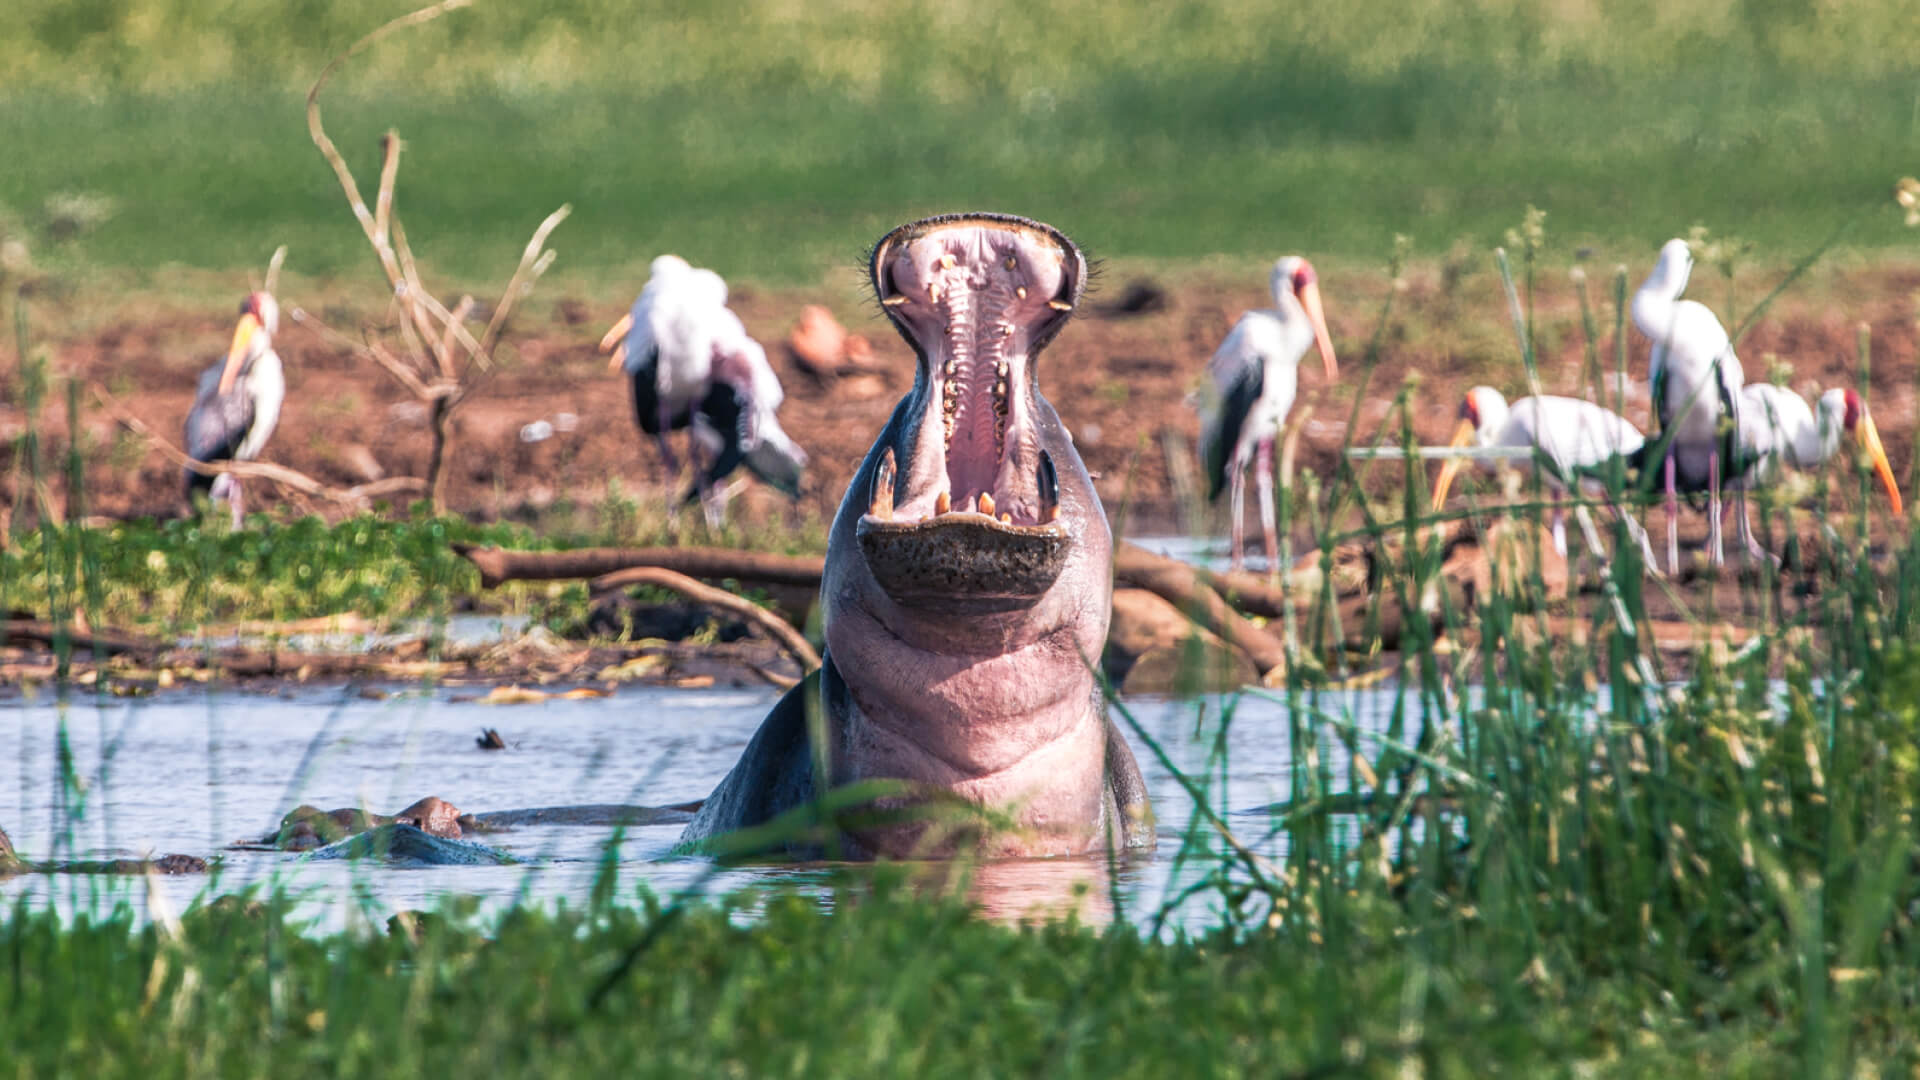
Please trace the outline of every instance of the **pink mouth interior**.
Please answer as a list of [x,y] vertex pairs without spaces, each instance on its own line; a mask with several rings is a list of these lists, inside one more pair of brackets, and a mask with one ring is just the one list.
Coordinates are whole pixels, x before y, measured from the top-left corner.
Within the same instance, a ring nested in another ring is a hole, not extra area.
[[882,250],[875,267],[882,300],[927,357],[931,392],[917,442],[914,475],[903,478],[893,515],[911,522],[940,513],[939,495],[948,495],[948,512],[975,511],[985,495],[994,517],[1012,524],[1035,525],[1052,520],[1051,478],[1044,482],[1034,426],[1029,361],[1033,340],[1064,317],[1073,299],[1078,260],[1046,232],[1023,224],[986,219],[964,219],[938,225]]

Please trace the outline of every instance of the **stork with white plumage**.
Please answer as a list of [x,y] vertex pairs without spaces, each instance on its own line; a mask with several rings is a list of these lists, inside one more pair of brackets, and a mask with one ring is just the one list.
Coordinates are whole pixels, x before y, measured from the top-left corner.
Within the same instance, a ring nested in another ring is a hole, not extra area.
[[1819,397],[1817,409],[1792,390],[1765,382],[1743,386],[1743,417],[1741,431],[1741,458],[1744,469],[1735,482],[1742,490],[1777,484],[1786,469],[1811,470],[1821,466],[1839,451],[1843,434],[1852,437],[1867,456],[1889,498],[1896,518],[1904,513],[1902,497],[1876,427],[1857,391],[1845,388],[1829,389]]
[[1275,307],[1245,312],[1216,351],[1208,365],[1209,379],[1199,403],[1202,423],[1201,449],[1209,484],[1209,500],[1217,499],[1222,490],[1230,487],[1231,565],[1238,570],[1243,562],[1245,472],[1251,463],[1255,471],[1269,572],[1280,568],[1273,489],[1273,447],[1296,396],[1299,362],[1317,344],[1328,380],[1337,377],[1337,362],[1327,327],[1315,270],[1304,257],[1287,255],[1276,262],[1270,278]]
[[[1612,501],[1607,483],[1614,473],[1623,479],[1632,459],[1646,443],[1643,434],[1623,417],[1590,401],[1553,395],[1527,396],[1510,403],[1493,387],[1477,386],[1466,392],[1460,407],[1460,421],[1451,443],[1455,448],[1471,445],[1532,450],[1542,483],[1553,497],[1550,525],[1554,550],[1564,558],[1567,553],[1563,499],[1577,485],[1585,493],[1600,499],[1616,517],[1625,522],[1651,566],[1654,554],[1644,529]],[[1432,505],[1435,513],[1443,508],[1449,487],[1467,459],[1453,456],[1444,463],[1435,483]],[[1602,549],[1585,516],[1579,520],[1591,551],[1600,556]]]
[[[1655,268],[1636,293],[1630,309],[1635,327],[1651,341],[1650,384],[1655,412],[1668,445],[1661,465],[1668,513],[1668,556],[1670,568],[1678,573],[1677,492],[1706,490],[1709,500],[1709,560],[1715,568],[1724,564],[1721,500],[1741,437],[1744,372],[1725,328],[1706,306],[1680,297],[1687,284],[1693,260],[1686,240],[1676,238],[1663,245]],[[1736,486],[1733,497],[1741,510],[1741,539],[1750,558],[1769,557],[1752,536],[1747,521],[1744,495]]]
[[774,414],[784,394],[763,350],[728,306],[727,283],[714,271],[694,267],[676,255],[661,255],[652,261],[649,280],[630,311],[602,338],[601,349],[612,353],[610,367],[624,368],[629,379],[636,420],[642,431],[654,437],[669,475],[680,468],[667,438],[671,431],[689,428],[696,478],[684,501],[702,500],[710,521],[717,522],[726,498],[717,483],[743,462],[766,482],[795,495],[807,456],[781,429]]
[[[184,443],[187,456],[202,463],[256,460],[277,424],[286,390],[282,363],[271,343],[278,326],[279,307],[269,292],[253,292],[241,303],[239,319],[226,358],[201,373],[195,400],[186,418]],[[228,472],[209,477],[185,468],[183,489],[190,505],[195,490],[206,490],[211,500],[227,499],[234,529],[244,524],[242,478]]]

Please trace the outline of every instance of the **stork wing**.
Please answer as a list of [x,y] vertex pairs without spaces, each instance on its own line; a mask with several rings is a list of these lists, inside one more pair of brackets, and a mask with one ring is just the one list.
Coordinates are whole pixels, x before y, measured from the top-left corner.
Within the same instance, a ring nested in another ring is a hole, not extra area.
[[206,462],[231,458],[238,448],[253,419],[253,402],[240,385],[223,395],[218,390],[223,365],[217,364],[201,373],[195,401],[187,416],[184,441],[187,454],[196,460]]
[[1227,485],[1231,460],[1247,420],[1264,391],[1264,363],[1255,362],[1244,365],[1233,380],[1222,388],[1211,412],[1203,426],[1201,441],[1202,456],[1207,475],[1209,500],[1217,499]]

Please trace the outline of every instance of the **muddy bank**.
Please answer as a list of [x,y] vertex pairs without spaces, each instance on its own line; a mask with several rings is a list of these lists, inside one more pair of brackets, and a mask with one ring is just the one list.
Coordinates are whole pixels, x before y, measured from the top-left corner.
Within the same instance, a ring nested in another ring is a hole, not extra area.
[[[449,503],[456,511],[501,518],[567,501],[591,506],[606,496],[610,479],[641,500],[665,498],[658,455],[635,431],[625,387],[595,346],[624,305],[561,297],[523,309],[507,336],[517,349],[454,413]],[[1050,349],[1040,376],[1048,396],[1070,428],[1108,508],[1130,534],[1173,531],[1185,478],[1170,470],[1162,439],[1192,448],[1199,424],[1185,397],[1199,384],[1207,359],[1242,311],[1267,304],[1263,280],[1221,281],[1156,282],[1159,304],[1130,312],[1124,304],[1099,303]],[[1398,442],[1393,397],[1410,384],[1409,415],[1421,442],[1445,444],[1463,391],[1484,381],[1513,395],[1525,385],[1504,308],[1488,274],[1459,279],[1437,269],[1410,274],[1385,335],[1381,360],[1363,386],[1361,361],[1387,284],[1379,273],[1323,275],[1328,312],[1345,374],[1331,387],[1312,371],[1303,375],[1299,408],[1313,408],[1300,445],[1300,468],[1324,478],[1333,475],[1353,415],[1355,443]],[[1898,476],[1909,476],[1916,401],[1915,295],[1920,271],[1893,267],[1837,270],[1791,289],[1739,345],[1751,380],[1767,379],[1775,363],[1790,365],[1794,389],[1857,384],[1856,332],[1863,323],[1872,331],[1871,405]],[[735,289],[735,302],[750,331],[763,341],[787,391],[781,423],[812,456],[805,493],[797,503],[752,484],[735,500],[738,515],[768,522],[830,519],[854,469],[913,376],[907,347],[869,310],[841,307],[839,318],[871,343],[871,359],[846,376],[816,376],[783,344],[805,305],[831,299],[814,292]],[[288,370],[286,410],[266,456],[338,488],[424,473],[430,448],[427,411],[390,378],[314,335],[289,325],[275,342]],[[177,437],[200,370],[225,344],[231,313],[219,310],[166,312],[63,339],[57,312],[42,313],[39,327],[52,334],[56,373],[110,385],[117,399],[157,433]],[[88,400],[82,419],[90,512],[111,516],[174,513],[178,506],[178,469],[123,432]],[[1542,383],[1547,392],[1585,394],[1585,347],[1573,296],[1544,285],[1537,310]],[[63,460],[68,440],[63,396],[53,393],[39,418],[50,460]],[[1624,411],[1641,428],[1651,427],[1645,381],[1629,386]],[[1367,490],[1386,493],[1400,486],[1397,464],[1364,470]],[[25,427],[19,409],[0,405],[0,439],[9,444]],[[257,506],[300,500],[261,482],[249,490]],[[1630,341],[1628,371],[1644,373],[1646,345]],[[350,326],[375,312],[328,311],[329,322]],[[1697,514],[1683,524],[1689,539],[1705,534]],[[1610,339],[1598,351],[1611,363]]]

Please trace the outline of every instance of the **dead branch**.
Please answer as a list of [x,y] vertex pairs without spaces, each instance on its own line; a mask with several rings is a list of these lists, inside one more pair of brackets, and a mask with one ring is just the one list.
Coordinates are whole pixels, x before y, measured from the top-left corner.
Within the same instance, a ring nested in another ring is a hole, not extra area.
[[[375,362],[430,408],[431,449],[425,487],[435,511],[444,510],[451,434],[450,415],[470,390],[472,376],[492,370],[492,352],[515,304],[554,261],[555,253],[544,247],[553,229],[571,213],[566,204],[547,216],[534,231],[484,331],[478,339],[463,325],[475,306],[469,296],[450,310],[427,290],[405,230],[393,205],[398,168],[404,144],[396,131],[389,130],[382,139],[382,163],[374,207],[369,210],[351,170],[322,125],[319,96],[336,70],[348,59],[393,31],[432,20],[471,1],[443,0],[439,3],[393,20],[366,35],[326,65],[306,96],[309,136],[333,170],[353,212],[380,263],[398,311],[397,328],[410,364],[372,338],[350,346]],[[465,352],[464,364],[456,361],[455,346]],[[296,313],[301,320],[320,324],[304,313]]]
[[146,440],[148,444],[177,465],[203,476],[215,476],[224,473],[244,478],[264,479],[311,497],[360,509],[373,499],[403,493],[417,494],[424,490],[424,481],[413,477],[393,477],[349,488],[336,488],[322,483],[296,470],[272,463],[256,461],[227,461],[203,462],[192,458],[153,431],[98,384],[91,384],[91,388],[102,406],[122,427]]
[[536,552],[456,544],[454,550],[477,566],[486,589],[514,580],[557,580],[598,577],[633,567],[657,567],[702,580],[736,580],[749,585],[818,587],[824,570],[823,556],[787,556],[718,548],[681,547],[624,549],[599,548]]
[[130,654],[138,656],[152,656],[169,646],[165,643],[133,633],[113,630],[95,630],[89,633],[78,627],[57,627],[46,620],[8,619],[0,622],[0,640],[8,644],[30,644],[51,646],[63,632],[73,648],[89,650],[97,656],[104,654]]
[[[310,136],[334,170],[349,200],[352,209],[384,263],[393,256],[391,248],[387,245],[385,223],[369,212],[350,171],[331,139],[326,136],[320,120],[318,96],[335,71],[353,56],[395,31],[430,21],[450,11],[469,6],[472,0],[442,0],[442,2],[394,19],[364,36],[326,65],[309,91],[307,98],[307,115]],[[390,202],[391,186],[387,185],[386,201]],[[397,167],[397,146],[392,153]]]
[[542,220],[524,250],[520,262],[495,308],[491,319],[481,338],[481,347],[475,358],[488,357],[506,320],[507,314],[522,295],[531,289],[532,284],[551,265],[553,253],[542,251],[547,236],[571,213],[571,205],[564,205]]
[[1223,599],[1195,568],[1175,560],[1167,559],[1133,548],[1142,558],[1133,558],[1125,576],[1119,572],[1124,550],[1133,546],[1122,544],[1116,554],[1116,576],[1129,584],[1150,590],[1170,602],[1200,625],[1242,651],[1252,661],[1264,680],[1286,670],[1286,653],[1282,642],[1250,622]]
[[1283,615],[1282,593],[1271,586],[1259,575],[1245,572],[1208,572],[1176,559],[1156,554],[1124,540],[1114,547],[1114,572],[1116,581],[1150,589],[1146,581],[1156,575],[1185,572],[1230,601],[1234,607],[1248,614],[1266,618],[1277,618]]
[[595,594],[636,585],[658,586],[677,592],[696,603],[742,618],[765,632],[781,645],[807,673],[821,667],[821,659],[805,638],[787,622],[763,608],[733,594],[702,583],[676,571],[655,567],[631,567],[598,576],[592,580],[589,587]]

